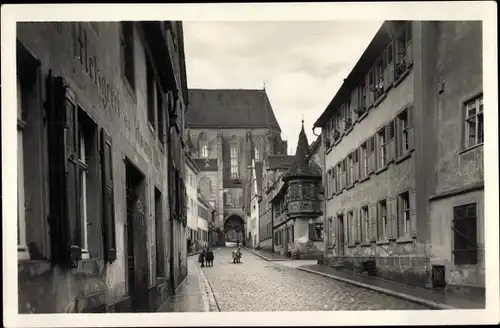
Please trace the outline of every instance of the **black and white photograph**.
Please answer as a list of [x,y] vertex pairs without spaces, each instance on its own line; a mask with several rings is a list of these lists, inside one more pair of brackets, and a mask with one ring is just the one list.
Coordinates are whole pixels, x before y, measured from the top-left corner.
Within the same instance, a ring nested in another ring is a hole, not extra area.
[[481,324],[499,322],[498,102],[496,4],[488,1],[458,2],[204,4],[2,5],[2,182],[4,321],[5,327],[303,325]]

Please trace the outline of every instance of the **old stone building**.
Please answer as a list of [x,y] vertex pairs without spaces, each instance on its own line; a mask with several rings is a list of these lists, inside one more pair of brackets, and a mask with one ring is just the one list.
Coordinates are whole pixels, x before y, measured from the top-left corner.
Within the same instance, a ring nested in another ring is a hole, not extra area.
[[314,125],[322,128],[325,151],[325,172],[327,176],[327,203],[324,215],[327,220],[327,253],[333,265],[365,270],[386,278],[428,287],[463,285],[484,288],[484,211],[482,143],[483,139],[482,88],[482,28],[480,22],[413,22],[389,21],[384,23],[360,58],[327,108]]
[[283,173],[273,185],[270,200],[272,211],[272,226],[274,242],[274,251],[285,255],[303,259],[322,254],[323,249],[316,246],[315,242],[322,242],[322,233],[323,229],[321,220],[322,208],[322,182],[321,169],[311,157],[309,146],[302,121],[302,128],[299,134],[297,149],[290,168]]
[[182,24],[178,22],[95,22],[52,23],[17,23],[18,186],[18,269],[19,313],[154,311],[179,284],[187,274],[185,231],[183,134],[187,97]]
[[274,197],[276,190],[276,184],[278,184],[281,178],[285,173],[292,166],[294,157],[293,155],[272,155],[263,161],[261,177],[261,193],[258,197],[259,211],[259,248],[266,250],[274,251],[274,243],[273,226],[274,214],[272,208],[271,201]]
[[216,225],[219,230],[224,231],[225,240],[233,242],[254,240],[252,236],[248,234],[247,219],[250,215],[251,186],[250,171],[252,158],[258,163],[263,161],[270,155],[275,154],[286,153],[286,143],[281,138],[281,130],[274,114],[265,90],[214,90],[192,89],[189,93],[190,104],[186,124],[189,130],[187,136],[191,145],[193,156],[200,169],[199,187],[206,200],[214,200],[217,213]]

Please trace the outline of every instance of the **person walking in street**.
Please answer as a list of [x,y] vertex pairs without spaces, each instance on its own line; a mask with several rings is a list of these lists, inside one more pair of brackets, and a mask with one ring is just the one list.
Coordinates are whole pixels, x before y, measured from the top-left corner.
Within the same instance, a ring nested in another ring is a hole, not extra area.
[[201,267],[204,267],[205,265],[206,256],[205,249],[203,249],[200,253],[198,259],[198,261],[201,265]]
[[206,259],[207,266],[208,266],[212,267],[213,265],[214,256],[213,251],[209,248],[207,248]]

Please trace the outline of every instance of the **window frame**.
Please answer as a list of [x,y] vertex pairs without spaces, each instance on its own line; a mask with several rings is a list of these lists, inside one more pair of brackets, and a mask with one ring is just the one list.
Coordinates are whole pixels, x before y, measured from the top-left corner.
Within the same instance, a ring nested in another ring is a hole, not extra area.
[[122,63],[122,74],[129,86],[131,91],[135,92],[136,83],[135,78],[135,48],[134,43],[135,29],[133,21],[122,21],[120,27],[120,44]]
[[370,222],[369,207],[370,206],[366,205],[361,207],[361,217],[362,223],[361,227],[362,231],[362,235],[363,240],[360,240],[361,242],[368,243],[370,242],[369,234],[370,228]]
[[[464,148],[467,149],[475,147],[484,144],[484,125],[483,102],[483,95],[482,93],[464,102],[463,106],[464,108],[464,135],[463,140]],[[472,144],[470,143],[471,139],[470,132],[471,134],[470,124],[470,120],[474,120],[474,143]],[[475,113],[470,115],[469,114],[470,109],[467,107],[470,105],[474,105]],[[480,129],[480,119],[482,122],[482,129]],[[483,138],[480,141],[480,135]]]
[[[377,234],[378,240],[388,240],[388,218],[387,199],[383,199],[377,202]],[[384,208],[384,211],[382,211],[382,208]]]
[[411,237],[411,218],[410,191],[404,191],[398,195],[398,212],[400,219],[401,228],[399,231],[399,237]]

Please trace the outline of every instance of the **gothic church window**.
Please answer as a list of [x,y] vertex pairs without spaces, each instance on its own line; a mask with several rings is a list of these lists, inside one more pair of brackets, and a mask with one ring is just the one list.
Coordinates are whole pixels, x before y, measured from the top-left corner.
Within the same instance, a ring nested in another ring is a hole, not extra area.
[[230,149],[230,156],[231,166],[230,170],[231,174],[231,178],[237,178],[239,177],[238,152],[239,154],[238,147],[238,141],[235,136],[232,138]]
[[208,149],[208,139],[204,133],[201,133],[199,137],[199,141],[200,157],[203,158],[208,158],[209,154]]

